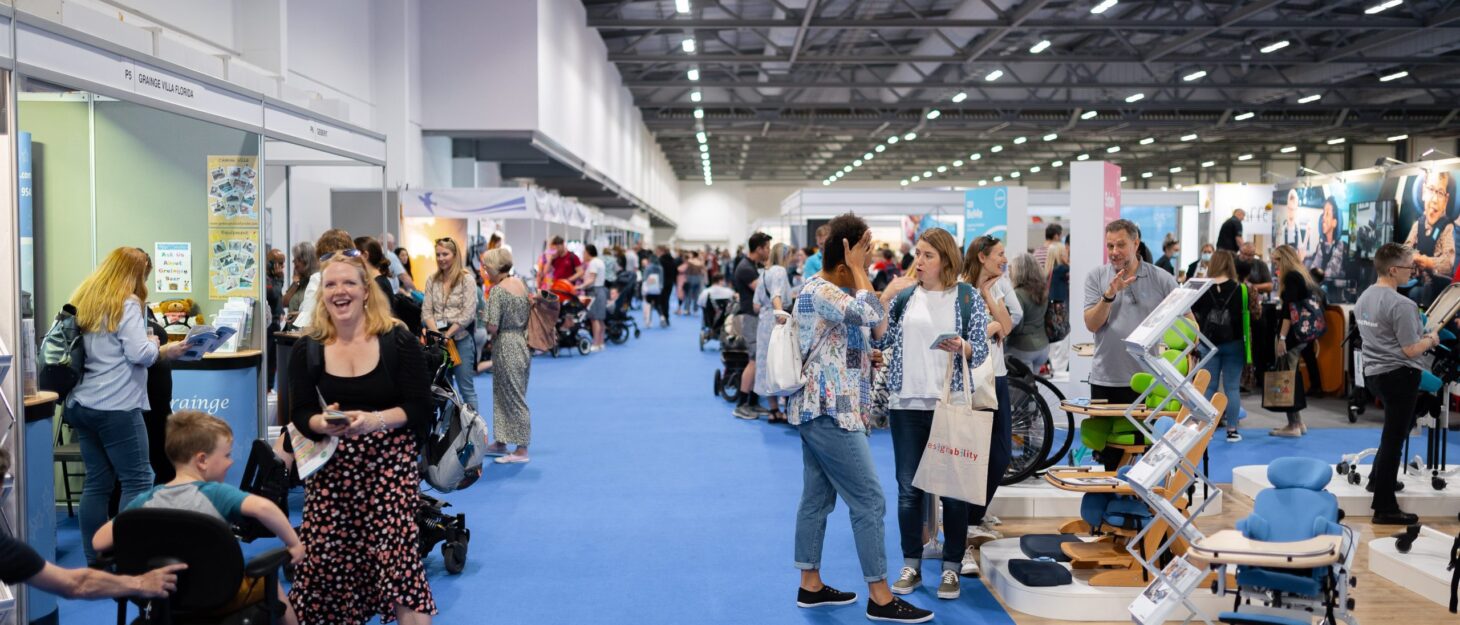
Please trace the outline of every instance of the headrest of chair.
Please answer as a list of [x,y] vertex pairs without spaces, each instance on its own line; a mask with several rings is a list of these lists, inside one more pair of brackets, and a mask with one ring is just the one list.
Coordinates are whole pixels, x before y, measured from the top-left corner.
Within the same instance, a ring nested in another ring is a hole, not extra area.
[[159,561],[179,561],[187,564],[189,568],[178,575],[178,585],[172,604],[175,609],[183,611],[202,611],[218,609],[234,598],[243,579],[243,559],[237,540],[226,523],[219,518],[197,512],[169,509],[141,508],[122,512],[114,520],[115,544],[114,555],[119,573],[133,575],[140,574],[157,567]]
[[1268,466],[1267,476],[1269,481],[1276,488],[1298,488],[1317,491],[1325,488],[1331,481],[1333,470],[1326,462],[1310,458],[1292,457],[1274,459]]
[[1171,417],[1167,416],[1162,416],[1157,419],[1152,428],[1152,433],[1157,439],[1162,438],[1169,429],[1176,424],[1175,420]]

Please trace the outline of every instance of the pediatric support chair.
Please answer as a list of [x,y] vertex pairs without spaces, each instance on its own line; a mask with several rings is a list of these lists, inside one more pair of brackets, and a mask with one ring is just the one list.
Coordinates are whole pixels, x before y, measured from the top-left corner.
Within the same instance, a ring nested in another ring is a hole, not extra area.
[[[115,547],[108,557],[118,574],[138,575],[167,564],[186,563],[189,568],[178,573],[177,590],[167,600],[134,600],[144,612],[133,622],[154,625],[264,625],[274,623],[284,615],[284,606],[277,594],[279,568],[290,559],[288,549],[281,547],[268,551],[245,562],[238,542],[228,525],[216,517],[192,511],[142,508],[124,511],[114,519]],[[263,601],[233,606],[246,579],[262,586]],[[124,625],[129,600],[119,599],[117,624]]]
[[[1173,531],[1166,520],[1155,514],[1137,495],[1129,484],[1089,485],[1089,478],[1122,478],[1129,467],[1113,472],[1075,470],[1046,473],[1046,481],[1063,490],[1085,493],[1081,503],[1081,518],[1064,524],[1061,533],[1100,535],[1101,539],[1091,542],[1073,542],[1059,545],[1073,569],[1105,569],[1093,575],[1087,582],[1093,586],[1143,587],[1153,579],[1129,548],[1130,542],[1148,525],[1155,524],[1136,547],[1138,554],[1154,553]],[[1191,478],[1185,471],[1173,471],[1155,491],[1168,499],[1182,492],[1173,502],[1176,509],[1185,513],[1191,503],[1191,497],[1186,493],[1191,485]],[[1186,462],[1198,466],[1216,428],[1207,428],[1206,432],[1186,454]],[[1190,415],[1190,408],[1183,408],[1177,418],[1163,417],[1157,420],[1152,432],[1159,437],[1174,424],[1186,422]],[[1224,394],[1218,393],[1210,400],[1219,415],[1228,400]],[[1201,389],[1209,382],[1209,374],[1201,370],[1193,381]],[[1172,547],[1173,554],[1179,555],[1187,549],[1184,540],[1178,540]]]
[[1219,614],[1219,621],[1236,625],[1310,625],[1316,616],[1324,623],[1358,625],[1351,612],[1355,603],[1347,594],[1357,583],[1351,568],[1355,560],[1356,544],[1352,530],[1340,524],[1341,516],[1336,497],[1325,489],[1333,474],[1328,464],[1315,459],[1290,457],[1276,459],[1269,465],[1267,475],[1273,486],[1257,495],[1251,516],[1238,522],[1236,530],[1220,531],[1190,546],[1190,559],[1223,574],[1228,566],[1236,566],[1235,584],[1230,583],[1226,574],[1217,575],[1216,593],[1233,595],[1233,610]]

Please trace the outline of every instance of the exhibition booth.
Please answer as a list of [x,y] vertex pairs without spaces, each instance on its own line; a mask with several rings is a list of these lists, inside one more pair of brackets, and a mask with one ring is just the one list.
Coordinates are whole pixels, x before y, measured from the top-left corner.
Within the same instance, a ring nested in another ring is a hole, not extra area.
[[[75,289],[114,248],[131,246],[147,252],[153,264],[148,303],[170,339],[179,340],[200,325],[234,328],[238,334],[213,353],[194,361],[175,361],[150,374],[171,377],[171,397],[151,397],[156,410],[147,419],[159,429],[171,409],[206,409],[228,422],[234,431],[233,465],[225,481],[240,484],[251,444],[267,433],[264,354],[271,317],[265,303],[268,248],[287,250],[299,233],[290,231],[291,207],[304,203],[312,214],[330,204],[331,172],[342,167],[365,173],[338,183],[357,187],[381,183],[385,154],[384,136],[137,54],[42,19],[0,12],[0,53],[7,96],[0,164],[14,176],[0,176],[5,214],[3,237],[15,252],[0,259],[0,289],[22,296],[0,310],[0,354],[16,354],[15,370],[3,386],[8,418],[18,418],[23,403],[24,428],[2,423],[14,462],[15,488],[5,513],[11,532],[54,561],[58,501],[74,504],[84,473],[71,429],[60,423],[56,396],[36,387],[35,345]],[[54,597],[30,589],[19,600],[23,623],[54,623],[59,617]],[[382,188],[371,202],[353,207],[383,224],[388,219]]]

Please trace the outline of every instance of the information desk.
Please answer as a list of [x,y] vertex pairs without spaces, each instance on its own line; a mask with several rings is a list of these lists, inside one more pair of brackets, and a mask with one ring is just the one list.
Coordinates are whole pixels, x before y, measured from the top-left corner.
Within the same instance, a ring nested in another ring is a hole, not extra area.
[[234,464],[228,471],[225,483],[236,485],[240,484],[253,441],[262,438],[265,433],[260,430],[261,410],[259,399],[260,368],[263,354],[258,350],[241,350],[233,353],[212,353],[197,361],[177,361],[173,363],[173,392],[171,410],[202,410],[225,420],[233,430],[233,450]]
[[[53,457],[54,423],[59,395],[50,391],[40,391],[36,394],[24,397],[25,449],[25,500],[23,513],[27,515],[27,543],[48,561],[56,561],[56,506],[54,482],[51,478],[55,471]],[[25,619],[17,617],[17,621],[35,624],[50,624],[58,622],[57,602],[55,596],[26,587],[28,612]]]

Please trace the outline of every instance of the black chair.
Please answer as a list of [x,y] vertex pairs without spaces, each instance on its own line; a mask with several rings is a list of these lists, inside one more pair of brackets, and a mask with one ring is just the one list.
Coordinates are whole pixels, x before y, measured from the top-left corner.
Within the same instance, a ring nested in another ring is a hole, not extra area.
[[[118,574],[137,575],[172,563],[185,563],[189,567],[178,574],[177,590],[167,600],[134,600],[143,611],[135,623],[166,625],[261,625],[275,623],[284,615],[284,606],[277,594],[279,568],[291,558],[286,548],[270,550],[245,563],[237,539],[226,523],[215,517],[191,511],[141,508],[123,512],[114,519],[115,547],[108,557]],[[234,600],[246,578],[262,578],[264,600],[229,613],[222,613]],[[125,625],[128,600],[118,600],[118,625]]]
[[[247,460],[240,488],[247,493],[263,497],[276,505],[287,518],[289,512],[288,505],[289,490],[291,486],[291,473],[286,464],[275,455],[269,443],[263,440],[255,440],[252,445],[250,454]],[[252,543],[255,539],[275,537],[273,533],[256,520],[245,516],[233,528],[235,534],[242,542]]]

